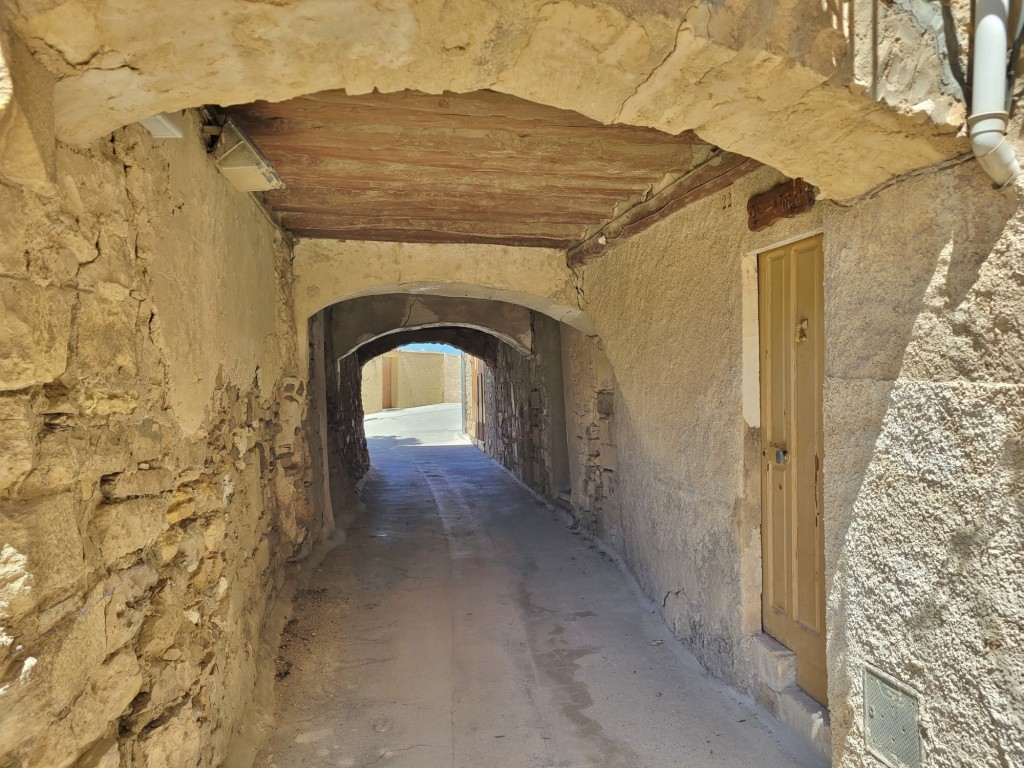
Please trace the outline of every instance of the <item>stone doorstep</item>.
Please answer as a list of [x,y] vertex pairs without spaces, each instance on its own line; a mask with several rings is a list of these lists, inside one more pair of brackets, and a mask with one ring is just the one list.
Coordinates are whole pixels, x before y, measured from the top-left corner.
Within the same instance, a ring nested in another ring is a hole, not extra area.
[[764,633],[759,633],[752,638],[751,646],[757,679],[762,685],[756,687],[755,699],[781,723],[795,733],[813,750],[830,762],[832,754],[830,718],[828,710],[808,695],[796,685],[796,655]]

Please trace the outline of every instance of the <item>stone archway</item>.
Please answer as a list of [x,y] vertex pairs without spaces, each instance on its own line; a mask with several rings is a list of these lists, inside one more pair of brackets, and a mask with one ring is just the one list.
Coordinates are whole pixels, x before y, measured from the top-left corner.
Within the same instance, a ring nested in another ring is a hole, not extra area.
[[360,346],[356,352],[360,364],[364,364],[370,360],[407,344],[427,343],[442,344],[454,347],[466,354],[476,358],[493,368],[497,361],[500,341],[490,333],[473,328],[457,326],[441,326],[399,330],[384,334]]
[[294,286],[293,310],[301,349],[305,348],[308,320],[322,309],[351,299],[386,294],[411,294],[499,301],[536,311],[569,325],[587,336],[597,335],[593,323],[581,307],[573,275],[565,266],[564,253],[553,249],[484,245],[419,244],[314,240],[303,240],[296,243],[293,262]]
[[[933,20],[896,7],[857,14],[852,2],[800,3],[783,11],[771,0],[697,5],[683,11],[674,4],[651,4],[641,9],[613,0],[588,5],[534,0],[509,12],[472,3],[402,2],[373,3],[355,0],[343,6],[311,0],[282,3],[189,0],[155,7],[142,1],[62,2],[25,8],[6,25],[29,44],[46,77],[14,76],[16,90],[53,81],[52,132],[61,141],[87,144],[121,126],[160,112],[210,104],[232,105],[260,99],[277,101],[334,87],[356,94],[414,89],[428,93],[465,92],[486,88],[580,113],[601,121],[651,126],[674,134],[692,128],[705,140],[814,182],[827,198],[857,195],[894,175],[950,157],[962,146],[951,137],[964,116],[957,86],[950,84],[942,34]],[[875,50],[879,29],[891,36],[924,35],[929,44],[915,48],[916,66],[906,66],[904,50]]]
[[522,306],[503,302],[474,299],[424,295],[399,294],[355,298],[336,305],[333,310],[331,331],[335,354],[341,358],[383,336],[406,330],[446,327],[459,327],[486,332],[527,356],[532,353],[533,333],[531,311]]

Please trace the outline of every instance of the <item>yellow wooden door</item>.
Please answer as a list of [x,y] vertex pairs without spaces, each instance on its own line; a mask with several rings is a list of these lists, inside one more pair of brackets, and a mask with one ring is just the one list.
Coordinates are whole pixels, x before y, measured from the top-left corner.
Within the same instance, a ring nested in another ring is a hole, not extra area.
[[797,655],[797,683],[818,702],[827,705],[824,551],[822,508],[822,385],[824,368],[823,268],[822,237],[816,236],[759,255],[762,430],[762,536],[763,574],[762,615],[764,631],[780,641]]

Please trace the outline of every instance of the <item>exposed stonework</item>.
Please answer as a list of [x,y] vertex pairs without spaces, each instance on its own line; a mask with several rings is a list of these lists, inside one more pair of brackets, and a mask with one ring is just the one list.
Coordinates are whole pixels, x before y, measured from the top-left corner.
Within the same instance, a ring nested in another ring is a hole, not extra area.
[[587,532],[604,540],[617,550],[622,548],[622,533],[616,495],[615,480],[618,467],[618,450],[614,442],[615,383],[613,373],[607,359],[595,341],[564,325],[561,329],[561,342],[571,485],[570,503],[575,517]]
[[499,346],[496,365],[485,369],[486,428],[483,449],[539,495],[555,500],[569,486],[569,475],[565,438],[565,423],[559,325],[546,316],[534,314],[534,355],[526,358],[506,345]]
[[332,317],[335,307],[324,311],[326,332],[324,344],[326,392],[328,461],[332,503],[336,512],[355,506],[355,485],[369,469],[369,459],[363,425],[364,416],[360,392],[361,365],[356,354],[339,354],[333,336],[329,331],[335,324]]
[[0,441],[4,446],[0,475],[0,711],[0,763],[29,766],[111,765],[136,766],[243,764],[246,749],[230,747],[249,715],[266,606],[280,584],[285,560],[320,527],[307,500],[308,459],[302,424],[306,394],[290,321],[289,266],[285,242],[246,196],[233,192],[211,166],[197,137],[156,147],[144,132],[134,127],[85,149],[57,148],[52,196],[8,183],[0,185],[0,305]]
[[[229,187],[207,160],[190,116],[184,141],[157,143],[137,127],[100,134],[153,112],[201,102],[280,98],[323,88],[497,89],[596,117],[697,132],[704,138],[820,184],[826,196],[843,197],[966,148],[949,137],[963,113],[946,72],[934,3],[848,5],[767,2],[628,8],[625,3],[536,3],[507,11],[474,4],[355,5],[339,18],[314,1],[140,4],[62,0],[6,6],[0,21],[25,33],[35,55],[5,32],[0,41],[0,706],[0,762],[87,767],[244,764],[255,741],[259,682],[267,676],[266,617],[289,558],[303,556],[329,528],[366,463],[358,432],[357,363],[326,348],[324,308],[341,299],[399,292],[508,301],[536,311],[534,360],[498,347],[492,362],[491,451],[548,498],[571,485],[578,515],[618,548],[677,636],[719,677],[752,693],[783,718],[797,695],[783,655],[760,635],[761,581],[755,253],[791,239],[824,231],[826,330],[824,508],[834,765],[864,765],[861,665],[871,663],[921,691],[924,749],[933,768],[1022,763],[1021,471],[1024,206],[1020,186],[997,194],[973,163],[907,181],[846,205],[820,202],[810,213],[750,234],[742,204],[782,179],[769,167],[620,244],[580,271],[567,270],[560,250],[300,241],[293,250],[252,201]],[[569,411],[570,461],[560,475],[559,407]],[[55,134],[84,142],[76,147],[54,144]],[[604,371],[595,337],[614,372]],[[954,3],[961,28],[967,3]],[[550,331],[557,320],[577,331]]]

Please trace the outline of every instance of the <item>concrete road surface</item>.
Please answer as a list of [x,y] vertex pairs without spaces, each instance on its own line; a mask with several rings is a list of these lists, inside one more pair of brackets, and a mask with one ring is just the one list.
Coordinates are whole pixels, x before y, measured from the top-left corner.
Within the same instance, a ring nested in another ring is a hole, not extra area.
[[367,418],[373,466],[363,494],[367,510],[342,544],[329,553],[297,600],[281,653],[276,723],[257,764],[269,768],[370,768],[662,768],[773,768],[823,765],[753,703],[711,679],[674,638],[628,577],[591,543],[567,529],[560,515],[534,499],[504,470],[459,436],[460,416],[458,405],[390,411]]

